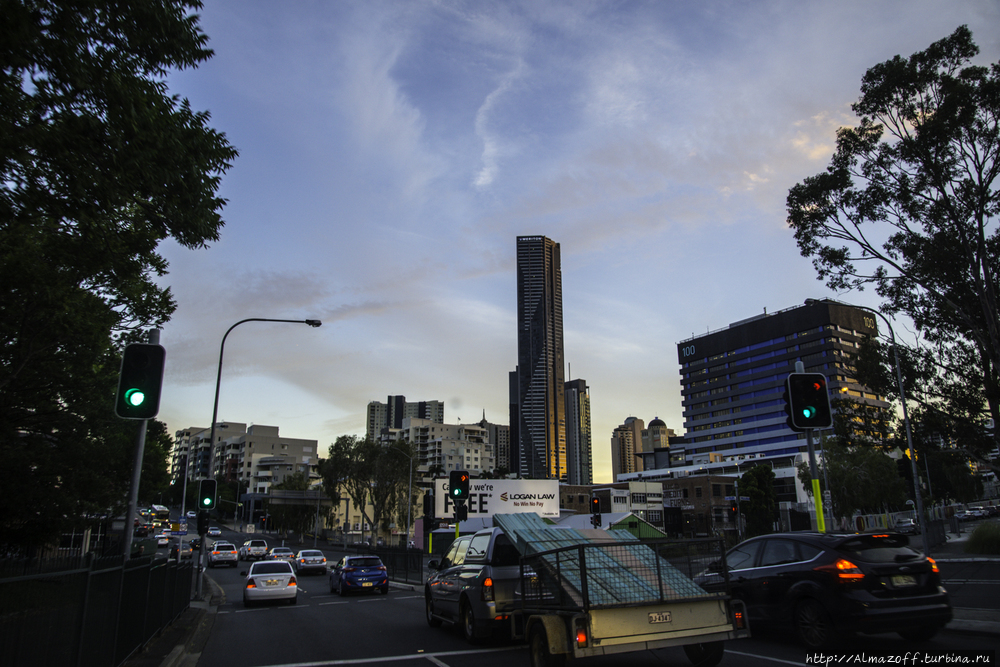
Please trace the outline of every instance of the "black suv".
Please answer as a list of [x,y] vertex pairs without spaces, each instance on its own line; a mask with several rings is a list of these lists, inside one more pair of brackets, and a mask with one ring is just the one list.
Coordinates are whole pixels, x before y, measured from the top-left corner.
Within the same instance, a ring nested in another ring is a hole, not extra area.
[[[930,639],[952,619],[952,610],[947,592],[941,585],[939,570],[934,561],[911,548],[905,535],[894,533],[870,534],[827,534],[810,532],[774,534],[756,537],[739,544],[727,553],[726,560],[733,595],[746,603],[752,628],[792,627],[804,645],[814,648],[826,647],[844,634],[895,632],[910,641]],[[695,578],[696,583],[709,590],[722,590],[724,574],[717,563]]]

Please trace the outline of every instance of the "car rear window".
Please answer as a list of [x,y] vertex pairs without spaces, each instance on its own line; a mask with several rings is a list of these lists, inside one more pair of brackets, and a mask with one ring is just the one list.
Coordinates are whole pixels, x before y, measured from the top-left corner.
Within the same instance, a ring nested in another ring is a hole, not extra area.
[[219,551],[231,551],[236,550],[235,546],[231,544],[223,543],[218,543],[214,546],[214,550]]
[[363,558],[353,558],[348,561],[348,566],[359,567],[377,567],[383,565],[378,557],[365,557]]
[[920,558],[920,554],[909,546],[909,539],[902,535],[890,535],[861,535],[849,538],[835,547],[840,552],[870,563],[888,563],[914,560]]
[[287,564],[287,562],[283,561],[279,562],[257,563],[252,566],[251,575],[274,574],[284,574],[291,573],[291,566]]
[[301,557],[323,557],[324,554],[320,551],[316,550],[305,550],[301,552]]
[[255,541],[250,541],[250,546],[253,547],[265,547],[266,549],[266,542],[262,540],[253,540]]

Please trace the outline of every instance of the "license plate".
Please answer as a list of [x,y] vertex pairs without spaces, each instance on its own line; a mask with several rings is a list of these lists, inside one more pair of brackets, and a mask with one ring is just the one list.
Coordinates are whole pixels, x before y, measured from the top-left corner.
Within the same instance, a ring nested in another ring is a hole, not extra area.
[[903,587],[916,586],[917,582],[915,577],[911,575],[894,575],[891,579],[893,586],[898,587]]
[[672,622],[671,616],[671,612],[667,611],[668,612],[652,612],[648,614],[649,624],[661,623],[668,623]]
[[265,580],[265,586],[274,586],[279,585],[280,581],[279,580],[275,580],[271,579],[273,580]]
[[373,582],[363,582],[362,585],[364,587],[369,587],[373,586]]

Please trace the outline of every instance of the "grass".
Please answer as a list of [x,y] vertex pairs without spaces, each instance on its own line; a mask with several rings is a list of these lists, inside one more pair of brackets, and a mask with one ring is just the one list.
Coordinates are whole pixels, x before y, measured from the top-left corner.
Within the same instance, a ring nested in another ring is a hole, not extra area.
[[976,528],[967,540],[965,547],[965,552],[971,554],[983,554],[1000,555],[1000,523],[990,521],[983,523]]

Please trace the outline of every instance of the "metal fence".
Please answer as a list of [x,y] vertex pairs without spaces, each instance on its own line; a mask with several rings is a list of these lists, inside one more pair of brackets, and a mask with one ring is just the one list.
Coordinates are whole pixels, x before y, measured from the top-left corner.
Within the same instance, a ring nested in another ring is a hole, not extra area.
[[374,554],[378,555],[387,569],[389,578],[394,581],[416,584],[423,584],[426,574],[424,567],[425,560],[424,555],[421,551],[414,549],[407,549],[387,547],[376,547],[369,550]]
[[63,559],[59,561],[0,561],[0,661],[5,666],[16,667],[73,666],[118,667],[190,605],[193,565],[148,556],[124,561],[119,557]]

